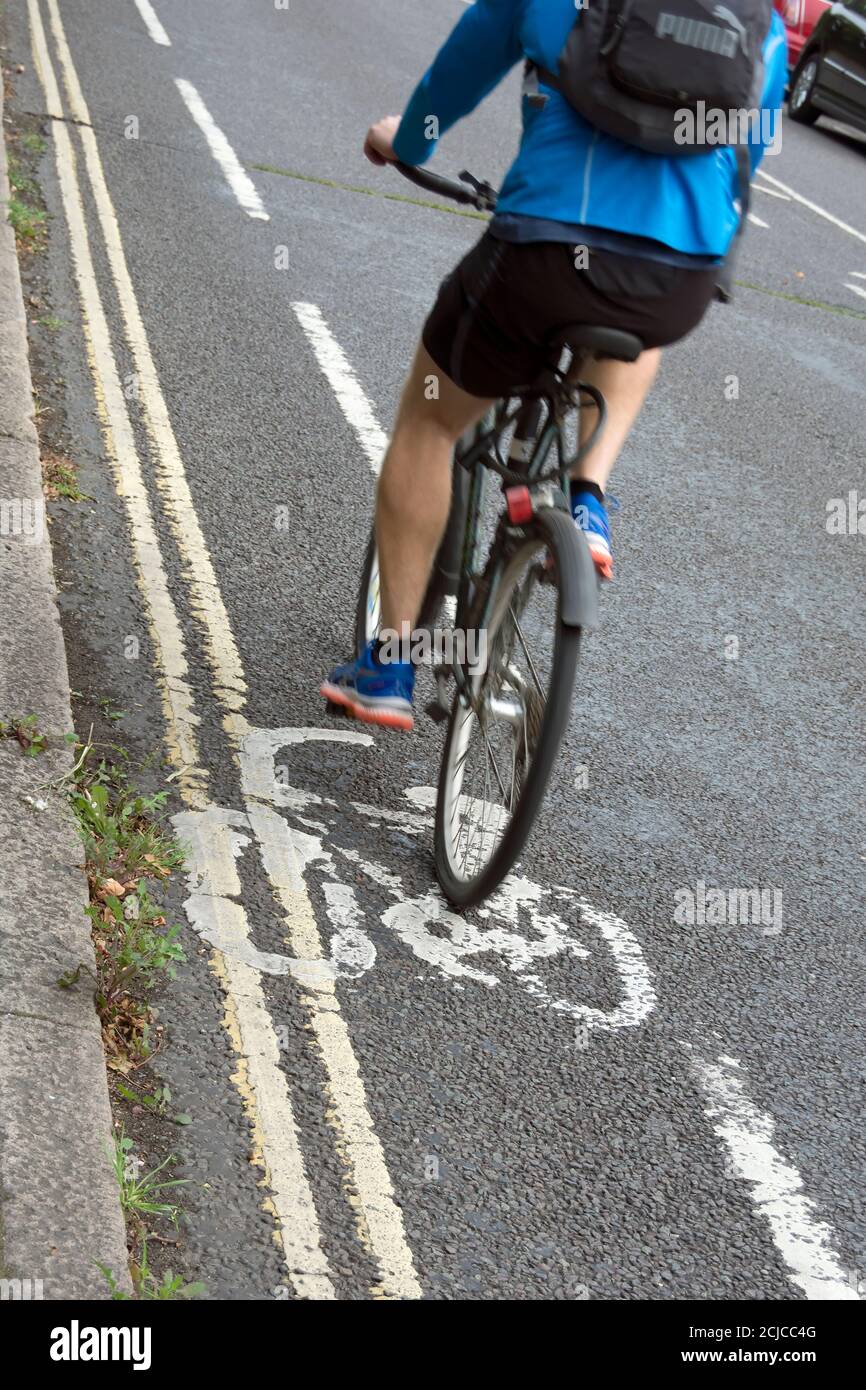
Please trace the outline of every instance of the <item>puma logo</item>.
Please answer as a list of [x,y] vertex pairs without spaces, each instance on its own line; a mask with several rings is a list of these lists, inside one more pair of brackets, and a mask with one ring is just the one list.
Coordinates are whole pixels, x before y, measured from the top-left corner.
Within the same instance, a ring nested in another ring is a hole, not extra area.
[[738,33],[743,53],[747,54],[747,31],[745,27],[736,15],[724,5],[718,4],[713,8],[713,15],[721,21],[727,24]]
[[665,12],[659,13],[655,31],[656,36],[660,38],[672,37],[674,42],[730,58],[734,58],[741,43],[745,44],[745,31],[739,21],[723,6],[717,6],[713,13],[719,17],[730,18],[740,32],[683,16]]

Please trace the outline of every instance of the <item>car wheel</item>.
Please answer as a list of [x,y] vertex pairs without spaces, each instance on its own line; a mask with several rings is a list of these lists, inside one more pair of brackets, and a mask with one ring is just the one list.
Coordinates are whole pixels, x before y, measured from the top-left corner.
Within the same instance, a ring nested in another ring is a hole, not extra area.
[[814,124],[820,113],[812,100],[819,73],[819,59],[814,55],[807,55],[798,66],[792,79],[790,96],[788,102],[788,113],[791,119],[806,124]]

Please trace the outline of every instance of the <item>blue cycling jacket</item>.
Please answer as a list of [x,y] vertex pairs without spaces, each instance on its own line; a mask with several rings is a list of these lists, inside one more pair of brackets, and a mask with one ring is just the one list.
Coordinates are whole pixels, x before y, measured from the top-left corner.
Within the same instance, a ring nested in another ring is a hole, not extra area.
[[[735,154],[729,148],[713,147],[704,153],[673,157],[646,153],[598,130],[573,110],[559,92],[552,91],[540,110],[523,100],[523,133],[519,152],[500,190],[499,213],[598,228],[654,240],[687,255],[715,258],[726,254],[739,222],[739,188]],[[575,0],[476,0],[464,14],[411,97],[393,146],[399,160],[416,166],[428,161],[437,143],[430,136],[437,126],[440,136],[475,107],[525,57],[555,73],[565,40],[577,16]],[[762,108],[773,113],[781,107],[787,75],[786,36],[780,16],[774,12],[764,47],[765,77]],[[751,149],[753,171],[766,151],[757,131]]]

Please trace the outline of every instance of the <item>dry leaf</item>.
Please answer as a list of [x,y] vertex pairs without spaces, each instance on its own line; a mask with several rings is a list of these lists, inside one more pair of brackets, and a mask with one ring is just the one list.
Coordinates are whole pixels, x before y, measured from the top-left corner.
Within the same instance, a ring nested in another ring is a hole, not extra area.
[[121,898],[126,891],[126,887],[113,878],[108,878],[96,890],[97,897],[103,900],[110,896]]
[[154,854],[147,854],[143,856],[143,861],[152,867],[153,872],[163,877],[170,877],[170,870],[161,864]]

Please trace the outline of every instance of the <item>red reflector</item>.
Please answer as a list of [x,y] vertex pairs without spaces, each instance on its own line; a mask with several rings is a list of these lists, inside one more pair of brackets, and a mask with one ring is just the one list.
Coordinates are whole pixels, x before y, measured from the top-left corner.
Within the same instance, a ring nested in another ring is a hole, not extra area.
[[517,485],[507,489],[505,493],[509,518],[512,524],[518,525],[527,523],[532,518],[533,512],[532,498],[529,488],[524,485]]

